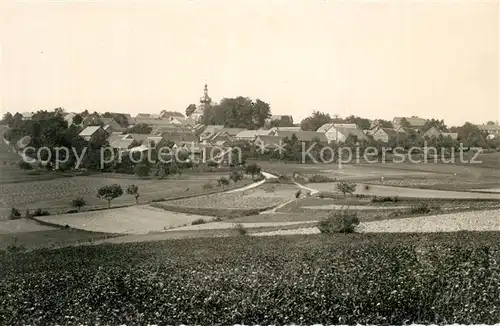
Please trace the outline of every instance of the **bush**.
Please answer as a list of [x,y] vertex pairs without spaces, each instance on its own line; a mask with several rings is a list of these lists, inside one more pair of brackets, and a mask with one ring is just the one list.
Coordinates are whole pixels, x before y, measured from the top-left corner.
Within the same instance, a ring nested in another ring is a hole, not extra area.
[[221,186],[223,187],[230,184],[229,180],[224,177],[220,177],[217,181],[218,186]]
[[77,199],[72,200],[71,205],[76,208],[79,212],[81,208],[82,207],[86,205],[86,201],[81,197],[75,198]]
[[19,168],[26,170],[30,170],[32,169],[32,165],[27,162],[23,161],[20,161],[18,164]]
[[253,176],[253,181],[257,182],[260,181],[265,180],[265,178],[263,174],[261,173],[257,174],[254,178]]
[[320,221],[317,226],[321,233],[329,234],[340,233],[354,233],[356,228],[360,223],[356,212],[345,210],[337,210],[330,213],[329,217],[325,219]]
[[243,175],[241,171],[232,171],[229,177],[229,179],[236,183],[241,180],[243,179]]
[[12,208],[11,211],[10,215],[10,219],[17,219],[21,218],[21,213],[16,208]]
[[428,204],[424,202],[416,205],[414,205],[410,208],[410,212],[413,214],[427,214],[431,211]]
[[197,219],[191,222],[191,225],[197,225],[204,224],[207,222],[202,218],[198,218],[200,219]]
[[149,176],[150,171],[150,167],[148,164],[138,163],[134,168],[134,174],[138,176],[139,177],[145,177]]
[[371,199],[371,202],[377,203],[378,202],[397,202],[399,201],[399,197],[398,196],[392,197],[386,196],[388,197],[376,197],[376,196]]
[[38,209],[36,209],[34,213],[31,215],[36,217],[39,216],[47,216],[51,214],[48,211],[40,209],[39,207]]
[[310,183],[324,183],[335,182],[336,180],[335,178],[331,178],[327,176],[317,174],[310,177],[309,180]]
[[236,229],[240,236],[241,235],[246,235],[248,232],[246,228],[241,224],[237,224],[235,228],[236,228]]
[[203,190],[209,190],[213,189],[213,184],[210,182],[208,182],[202,185]]

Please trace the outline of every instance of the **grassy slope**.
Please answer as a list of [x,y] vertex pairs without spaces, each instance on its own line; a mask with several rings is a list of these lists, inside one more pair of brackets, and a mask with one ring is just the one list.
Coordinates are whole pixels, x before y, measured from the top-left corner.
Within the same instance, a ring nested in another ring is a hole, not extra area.
[[76,247],[14,255],[0,254],[0,324],[52,324],[74,322],[113,324],[141,324],[163,322],[171,324],[231,324],[240,323],[253,324],[312,323],[333,324],[360,323],[364,324],[441,323],[495,323],[500,315],[500,233],[456,233],[456,234],[307,236],[259,238],[246,237],[176,240],[162,242],[85,247]]

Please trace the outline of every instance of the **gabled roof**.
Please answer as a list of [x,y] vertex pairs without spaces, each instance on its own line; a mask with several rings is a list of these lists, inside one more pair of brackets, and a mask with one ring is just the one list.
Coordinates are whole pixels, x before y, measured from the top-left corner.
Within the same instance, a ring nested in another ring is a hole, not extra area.
[[117,149],[129,149],[136,141],[133,139],[122,139],[120,140],[115,140],[111,142],[108,140],[110,147]]
[[299,126],[295,126],[291,127],[274,127],[269,129],[274,132],[279,131],[302,131],[301,127]]
[[239,138],[251,139],[255,138],[256,136],[263,135],[269,135],[273,132],[270,130],[242,130],[234,137]]
[[317,129],[317,132],[320,132],[325,133],[326,132],[333,127],[333,123],[327,123],[323,125]]
[[328,141],[324,133],[313,131],[278,131],[277,133],[276,131],[276,136],[282,137],[286,137],[290,139],[291,139],[294,134],[296,134],[295,135],[299,141],[305,141],[303,142],[312,141],[316,138],[321,142],[323,142],[327,143]]
[[91,136],[95,133],[100,129],[102,130],[103,129],[99,126],[90,126],[88,127],[87,127],[83,130],[80,132],[79,136]]
[[120,133],[113,133],[108,136],[107,140],[110,144],[115,141],[121,140],[126,138],[129,135],[125,135]]
[[228,134],[228,135],[235,136],[240,132],[246,129],[242,128],[227,128],[225,127],[218,131],[220,132],[224,132]]
[[129,135],[138,142],[141,143],[145,140],[152,135],[146,134],[141,134],[131,133],[127,135]]

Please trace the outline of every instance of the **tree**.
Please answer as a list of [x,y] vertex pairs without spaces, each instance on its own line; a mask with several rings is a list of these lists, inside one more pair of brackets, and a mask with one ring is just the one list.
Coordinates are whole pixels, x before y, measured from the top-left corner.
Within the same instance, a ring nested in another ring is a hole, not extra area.
[[371,124],[370,120],[352,115],[350,116],[349,116],[343,121],[346,123],[353,123],[357,125],[360,129],[365,130],[370,129]]
[[86,201],[81,197],[79,197],[71,201],[71,205],[76,208],[79,212],[81,208],[82,207],[86,205]]
[[293,119],[291,116],[286,115],[281,117],[279,118],[281,119],[272,120],[270,123],[269,127],[292,127],[294,126]]
[[123,195],[123,190],[121,186],[117,184],[111,184],[113,185],[108,185],[104,186],[99,189],[98,190],[97,196],[99,199],[103,199],[107,201],[108,203],[108,208],[111,208],[111,201],[114,199],[119,197]]
[[185,109],[185,113],[188,118],[197,108],[195,104],[191,104]]
[[240,96],[235,98],[225,98],[218,104],[213,104],[205,108],[204,111],[202,123],[207,125],[214,124],[234,128],[257,129],[264,126],[266,119],[270,117],[270,108],[269,104],[258,99],[254,101],[247,97]]
[[255,181],[255,175],[257,175],[261,173],[261,169],[257,164],[253,163],[248,165],[245,168],[245,173],[251,175],[253,180]]
[[344,194],[345,197],[347,193],[351,195],[355,192],[357,185],[354,183],[349,182],[345,181],[342,181],[337,184],[337,189]]
[[73,124],[76,125],[80,125],[83,121],[83,119],[81,115],[80,114],[76,114],[73,118]]
[[134,174],[139,177],[144,177],[149,176],[150,168],[150,167],[148,164],[144,163],[138,163],[134,168]]
[[307,131],[316,131],[317,129],[325,124],[333,122],[331,116],[327,113],[323,113],[318,111],[314,111],[311,116],[308,117],[302,120],[300,125],[302,130]]
[[128,186],[127,191],[126,189],[127,194],[134,196],[136,203],[138,203],[139,195],[138,191],[139,189],[137,185],[133,184],[132,184]]
[[1,121],[0,122],[1,124],[10,125],[12,121],[13,117],[11,113],[10,112],[6,112],[3,117]]
[[426,121],[421,131],[421,132],[425,132],[434,127],[439,130],[441,131],[445,131],[447,130],[447,126],[445,125],[444,120],[432,119]]

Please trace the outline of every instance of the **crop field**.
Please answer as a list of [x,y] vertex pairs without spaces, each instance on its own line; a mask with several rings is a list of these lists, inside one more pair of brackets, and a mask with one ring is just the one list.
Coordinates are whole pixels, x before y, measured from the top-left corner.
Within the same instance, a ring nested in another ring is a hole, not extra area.
[[[95,176],[80,176],[34,182],[12,183],[3,184],[0,188],[0,219],[6,219],[12,207],[17,207],[23,214],[25,209],[35,209],[40,208],[55,212],[71,210],[70,202],[77,197],[83,197],[89,206],[105,207],[108,203],[96,197],[97,189],[105,185],[118,184],[125,188],[130,184],[136,184],[139,188],[140,200],[145,201],[163,198],[172,198],[187,195],[201,193],[209,191],[202,189],[202,185],[210,181],[216,186],[216,181],[221,175],[214,173],[197,175],[183,176],[178,179],[150,180],[143,180],[132,177],[125,178],[121,177],[113,178],[107,175],[103,177]],[[124,195],[112,201],[113,205],[131,204],[135,202],[134,196]],[[243,181],[239,186],[244,185]]]
[[500,316],[500,236],[499,232],[481,233],[462,232],[449,234],[360,235],[267,237],[240,237],[177,240],[149,243],[72,247],[23,253],[0,253],[0,325],[33,324],[187,324],[375,324],[495,324]]
[[173,205],[187,207],[231,209],[231,208],[240,209],[258,209],[280,204],[294,198],[294,193],[299,189],[292,185],[274,185],[266,184],[255,189],[247,190],[243,192],[207,195],[178,200],[168,201],[168,205]]

